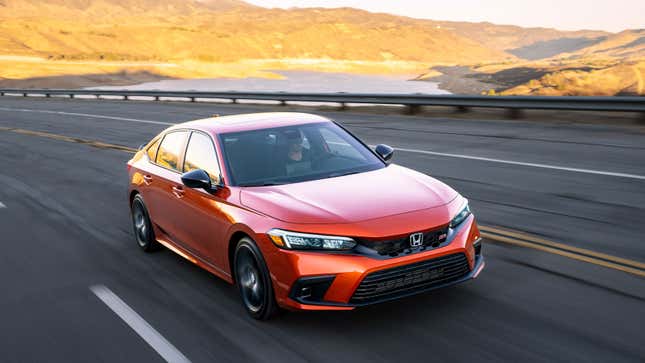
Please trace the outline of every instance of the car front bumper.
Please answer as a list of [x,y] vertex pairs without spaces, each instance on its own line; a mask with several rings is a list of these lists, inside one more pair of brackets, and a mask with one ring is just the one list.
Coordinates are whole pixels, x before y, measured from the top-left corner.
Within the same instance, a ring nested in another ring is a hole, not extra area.
[[[360,255],[284,250],[275,251],[267,256],[277,301],[282,307],[297,310],[350,310],[358,307],[397,299],[461,283],[477,277],[485,266],[484,258],[481,252],[481,238],[475,220],[472,216],[461,225],[448,245],[432,250],[408,254],[400,257],[381,259]],[[376,290],[375,297],[361,300],[357,298],[358,291],[365,291],[365,287],[361,283],[376,276],[386,276],[396,274],[395,278],[389,278],[384,283],[368,283],[376,289],[382,289],[385,293],[381,294]],[[456,271],[457,267],[448,266],[444,260],[454,260],[461,265],[460,270]],[[441,275],[454,272],[457,273],[444,282]],[[392,294],[386,292],[389,287],[398,291]],[[417,285],[406,286],[411,281]]]
[[344,303],[325,301],[312,301],[297,296],[299,285],[295,284],[291,291],[290,298],[300,304],[299,309],[310,310],[314,306],[317,308],[323,307],[338,308],[348,308],[352,309],[358,307],[381,303],[399,299],[454,285],[462,283],[476,278],[485,266],[485,262],[483,254],[475,257],[475,264],[474,268],[461,277],[442,283],[431,284],[428,286],[392,295],[363,302],[355,302],[350,299],[350,302]]

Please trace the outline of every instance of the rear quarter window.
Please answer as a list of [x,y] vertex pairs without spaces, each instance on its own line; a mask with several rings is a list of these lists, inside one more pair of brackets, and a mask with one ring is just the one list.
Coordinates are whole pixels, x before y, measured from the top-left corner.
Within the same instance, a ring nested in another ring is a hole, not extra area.
[[149,159],[149,160],[154,162],[156,158],[157,151],[159,147],[160,141],[161,143],[161,138],[159,138],[152,144],[147,148],[146,152]]

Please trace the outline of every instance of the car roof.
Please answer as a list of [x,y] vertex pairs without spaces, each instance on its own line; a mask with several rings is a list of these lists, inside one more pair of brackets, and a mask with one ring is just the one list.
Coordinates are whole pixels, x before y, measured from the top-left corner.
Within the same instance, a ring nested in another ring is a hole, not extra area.
[[306,113],[286,112],[268,112],[264,113],[258,113],[242,114],[227,116],[216,116],[187,122],[175,125],[169,129],[186,128],[196,129],[210,133],[215,134],[252,130],[301,124],[325,122],[331,122],[331,120],[321,116]]

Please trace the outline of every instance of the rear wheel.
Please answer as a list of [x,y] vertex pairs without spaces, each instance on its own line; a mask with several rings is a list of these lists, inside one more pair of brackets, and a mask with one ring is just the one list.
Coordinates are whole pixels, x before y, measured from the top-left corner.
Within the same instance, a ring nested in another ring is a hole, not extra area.
[[248,313],[254,318],[260,320],[267,320],[276,314],[279,310],[276,302],[272,285],[268,270],[260,251],[254,242],[249,237],[244,237],[239,242],[236,248],[234,259],[235,277],[238,288],[244,305]]
[[159,249],[159,244],[155,238],[148,212],[142,197],[137,194],[133,200],[131,208],[132,221],[136,240],[141,249],[146,252],[150,252]]

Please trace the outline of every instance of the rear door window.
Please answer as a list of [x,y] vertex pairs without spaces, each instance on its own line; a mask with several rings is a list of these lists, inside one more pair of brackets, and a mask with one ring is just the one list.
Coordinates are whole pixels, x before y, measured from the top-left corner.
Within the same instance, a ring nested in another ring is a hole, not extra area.
[[180,171],[180,158],[187,138],[188,132],[182,131],[172,132],[165,135],[157,153],[156,162],[158,165],[171,170]]

